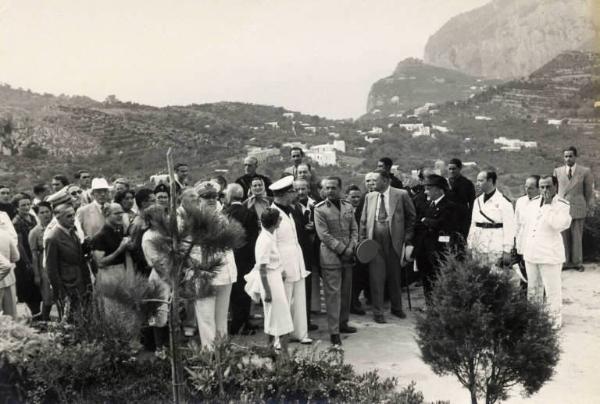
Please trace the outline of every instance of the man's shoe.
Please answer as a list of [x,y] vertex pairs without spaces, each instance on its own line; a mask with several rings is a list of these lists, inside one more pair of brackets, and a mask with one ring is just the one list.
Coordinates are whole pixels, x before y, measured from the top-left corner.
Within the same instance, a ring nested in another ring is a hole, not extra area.
[[341,339],[339,334],[334,334],[330,336],[330,340],[333,347],[341,347],[342,344]]
[[406,317],[406,315],[404,311],[402,310],[393,310],[391,311],[392,315],[393,315],[401,319],[405,319]]
[[575,268],[575,269],[580,272],[584,272],[585,270],[584,266],[582,265],[580,265]]
[[308,326],[308,330],[311,331],[315,331],[319,329],[319,326],[318,325],[313,323],[309,323]]
[[352,308],[350,311],[350,313],[358,315],[365,315],[366,313],[363,309],[359,308]]
[[375,315],[374,317],[374,321],[377,323],[382,324],[387,323],[383,315]]
[[300,343],[301,344],[305,345],[309,345],[313,343],[313,340],[310,338],[306,337],[304,338],[299,341]]
[[339,328],[340,333],[350,334],[351,333],[355,333],[357,332],[357,328],[344,324],[345,325],[341,325]]

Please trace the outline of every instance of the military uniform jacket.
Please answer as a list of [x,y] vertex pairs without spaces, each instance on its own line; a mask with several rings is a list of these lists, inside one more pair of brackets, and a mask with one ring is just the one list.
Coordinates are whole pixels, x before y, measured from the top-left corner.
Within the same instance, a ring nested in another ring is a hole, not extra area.
[[342,268],[342,263],[341,256],[347,248],[354,252],[358,239],[358,226],[354,215],[354,211],[351,204],[344,200],[340,200],[340,209],[328,200],[325,200],[316,205],[314,210],[315,222],[315,227],[318,235],[321,240],[320,253],[320,264],[322,268],[327,269]]
[[533,198],[526,208],[526,219],[524,231],[523,248],[523,253],[525,261],[537,264],[560,264],[564,263],[566,259],[561,232],[569,228],[572,220],[570,213],[570,205],[568,201],[556,195],[550,204],[544,204],[543,199],[539,196]]
[[[467,241],[468,247],[474,251],[481,254],[500,254],[504,252],[509,253],[514,245],[514,240],[516,233],[516,228],[512,203],[498,190],[484,203],[484,194],[480,195],[473,203],[472,219]],[[496,223],[499,227],[500,223],[503,227],[491,228],[481,227]]]

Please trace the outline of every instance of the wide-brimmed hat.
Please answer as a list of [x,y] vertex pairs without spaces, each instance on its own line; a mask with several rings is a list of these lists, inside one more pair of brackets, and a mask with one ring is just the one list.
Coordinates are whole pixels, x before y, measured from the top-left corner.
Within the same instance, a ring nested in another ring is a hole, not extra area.
[[424,185],[427,186],[432,186],[437,187],[444,190],[448,190],[449,186],[447,180],[443,177],[439,175],[435,174],[430,174],[432,175],[427,176]]
[[102,178],[93,178],[91,184],[91,190],[107,190],[110,188],[108,183],[106,179]]

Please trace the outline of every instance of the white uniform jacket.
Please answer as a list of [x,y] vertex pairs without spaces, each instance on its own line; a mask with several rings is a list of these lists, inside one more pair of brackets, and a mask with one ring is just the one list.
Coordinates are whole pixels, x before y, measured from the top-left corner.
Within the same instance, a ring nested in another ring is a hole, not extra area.
[[496,190],[494,194],[484,203],[484,194],[481,195],[473,202],[472,219],[467,241],[468,247],[478,254],[500,254],[504,252],[509,253],[513,247],[516,232],[516,228],[513,208],[512,204],[500,191]]
[[516,236],[516,246],[518,254],[523,254],[523,245],[524,233],[525,225],[527,217],[527,207],[535,197],[531,199],[526,195],[518,198],[515,204],[515,214]]
[[527,207],[526,224],[525,222],[523,253],[525,261],[537,264],[561,264],[565,262],[565,252],[561,232],[569,228],[572,220],[570,213],[570,205],[568,201],[556,195],[553,199],[551,204],[543,204],[543,199],[539,196],[533,199]]
[[306,270],[302,251],[297,236],[294,218],[288,215],[275,204],[270,207],[280,210],[281,224],[274,233],[275,238],[282,262],[283,271],[286,282],[296,282],[306,277],[310,274]]

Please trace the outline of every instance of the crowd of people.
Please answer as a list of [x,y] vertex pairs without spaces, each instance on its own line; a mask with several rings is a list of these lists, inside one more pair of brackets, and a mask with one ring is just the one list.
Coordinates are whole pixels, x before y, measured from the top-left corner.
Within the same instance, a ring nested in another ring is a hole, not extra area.
[[[181,220],[194,209],[212,210],[225,220],[237,220],[245,232],[245,245],[222,254],[222,263],[211,282],[215,292],[189,303],[183,323],[186,336],[198,334],[203,347],[210,348],[218,335],[255,333],[257,329],[251,315],[253,300],[256,308],[262,301],[265,332],[276,349],[288,344],[288,337],[303,344],[311,344],[310,332],[319,328],[310,317],[321,312],[321,296],[325,302],[328,332],[332,346],[342,346],[340,335],[358,332],[349,322],[350,314],[365,316],[369,310],[375,322],[385,324],[389,300],[389,315],[405,319],[402,289],[417,280],[423,287],[426,303],[430,304],[434,283],[446,253],[462,254],[467,250],[495,270],[510,270],[527,291],[527,298],[547,304],[557,323],[561,324],[561,270],[570,268],[582,270],[582,228],[593,201],[593,182],[590,170],[576,163],[577,150],[573,146],[564,150],[564,165],[545,175],[529,175],[524,184],[525,194],[514,203],[497,188],[498,175],[492,170],[479,171],[475,185],[461,173],[463,163],[455,157],[442,166],[419,169],[418,183],[407,187],[391,172],[393,160],[382,157],[364,179],[364,184],[344,184],[336,175],[319,178],[299,147],[291,149],[291,164],[276,181],[258,173],[258,162],[253,156],[244,159],[244,174],[231,183],[221,176],[191,184],[188,164],[180,163],[175,166],[176,211],[170,212],[171,188],[164,177],[154,176],[152,186],[133,187],[126,178],[115,178],[112,183],[88,170],[80,170],[71,183],[65,175],[54,175],[49,186],[41,182],[29,192],[12,192],[9,186],[0,185],[0,307],[5,315],[17,316],[17,302],[26,303],[33,320],[50,321],[53,305],[59,318],[69,322],[76,311],[90,302],[94,283],[131,269],[162,285],[164,302],[169,298],[168,280],[160,265],[161,253],[152,241],[160,236],[159,228],[172,214]],[[167,303],[161,305],[149,322],[153,343],[157,350],[166,345]]]

